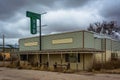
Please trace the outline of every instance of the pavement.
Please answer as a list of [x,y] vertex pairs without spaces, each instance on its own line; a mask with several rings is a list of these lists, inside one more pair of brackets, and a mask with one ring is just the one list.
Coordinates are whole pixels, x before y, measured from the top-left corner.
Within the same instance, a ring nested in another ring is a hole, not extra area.
[[83,74],[76,74],[74,73],[70,74],[66,73],[52,72],[43,71],[31,70],[21,70],[12,68],[0,67],[0,80],[120,80],[120,74],[94,74],[96,73],[92,74],[85,73]]

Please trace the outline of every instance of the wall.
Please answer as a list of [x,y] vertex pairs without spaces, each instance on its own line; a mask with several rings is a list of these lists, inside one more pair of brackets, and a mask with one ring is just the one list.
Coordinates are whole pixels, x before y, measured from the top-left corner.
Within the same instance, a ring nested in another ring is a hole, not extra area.
[[[30,38],[20,39],[19,42],[20,46],[19,44],[19,50],[22,51],[26,51],[35,50],[39,50],[39,39],[38,37],[34,37]],[[36,45],[32,46],[28,45],[29,46],[25,46],[25,43],[29,44],[34,42],[38,42]]]
[[87,32],[85,30],[84,35],[84,48],[94,48],[94,37],[93,33]]
[[[82,32],[72,32],[70,33],[65,33],[53,35],[48,36],[44,36],[43,38],[42,45],[42,49],[63,49],[74,48],[78,48],[82,47],[83,40],[82,42],[83,38],[82,40]],[[68,43],[67,43],[53,44],[52,41],[55,40],[57,41],[58,39],[58,41],[64,39],[68,39],[72,38],[72,42]]]
[[[75,31],[77,32],[71,32],[58,34],[48,35],[42,37],[42,50],[51,49],[61,49],[76,48],[83,48],[83,46],[86,48],[94,48],[94,37],[93,33],[85,31]],[[20,45],[20,51],[33,50],[39,50],[39,38],[37,37],[33,37],[31,38],[20,39],[19,41]],[[84,39],[83,38],[83,32],[84,32]],[[37,42],[35,46],[34,43],[34,42]],[[83,43],[83,39],[84,41],[84,45]],[[70,40],[71,38],[71,42]],[[28,45],[25,45],[26,44]]]
[[[83,61],[83,54],[80,54],[80,62],[76,63],[77,62],[71,63],[70,64],[70,68],[73,70],[77,70],[77,66],[78,66],[78,70],[83,70],[83,63],[84,65],[84,69],[87,70],[91,68],[93,63],[93,55],[91,54],[84,54],[84,64]],[[53,68],[53,66],[55,63],[56,62],[59,64],[61,64],[61,54],[52,54],[50,55],[49,56],[49,60],[50,68]],[[42,57],[42,61],[43,63],[48,61],[48,59],[47,54],[43,54]],[[67,64],[67,62],[65,62],[65,56],[63,53],[62,57],[63,56],[62,60],[62,64]]]
[[[42,39],[42,50],[51,49],[61,49],[76,48],[82,48],[83,43],[82,39],[83,41],[83,37],[81,36],[83,36],[81,31],[76,31],[78,32],[74,32],[64,33],[58,34],[43,36]],[[35,50],[39,50],[39,38],[37,37],[33,37],[31,38],[20,39],[19,41],[20,47],[20,51]],[[69,42],[66,41],[66,42],[63,40],[69,40],[67,39],[71,39],[71,42],[67,41]],[[59,43],[53,43],[53,41],[55,41]],[[37,42],[35,46],[34,43],[34,42]],[[62,41],[60,44],[59,42],[61,41],[62,39]],[[25,45],[26,43],[27,45],[28,46]]]
[[95,41],[94,44],[94,48],[98,50],[102,50],[101,47],[101,39],[99,38],[95,38],[94,41]]

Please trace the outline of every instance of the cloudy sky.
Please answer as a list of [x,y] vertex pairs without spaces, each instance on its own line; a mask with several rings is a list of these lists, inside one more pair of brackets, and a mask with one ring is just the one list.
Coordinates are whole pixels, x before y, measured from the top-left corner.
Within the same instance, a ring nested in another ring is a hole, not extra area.
[[119,24],[120,14],[120,0],[0,0],[0,44],[2,44],[2,36],[4,33],[5,37],[5,42],[11,44],[18,44],[18,39],[27,37],[34,36],[38,35],[39,34],[33,35],[31,35],[30,32],[30,21],[28,17],[26,17],[26,11],[31,11],[37,13],[42,13],[47,12],[47,14],[42,15],[42,25],[46,24],[48,26],[43,27],[42,30],[42,34],[51,34],[59,32],[73,31],[77,30],[86,29],[89,25],[90,23],[99,22],[97,21],[102,22],[103,20],[107,21],[114,20],[118,22]]

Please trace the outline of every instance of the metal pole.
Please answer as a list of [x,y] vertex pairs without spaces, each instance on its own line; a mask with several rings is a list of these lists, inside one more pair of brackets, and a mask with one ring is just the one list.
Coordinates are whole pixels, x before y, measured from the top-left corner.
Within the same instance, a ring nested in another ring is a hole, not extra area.
[[5,41],[4,40],[4,33],[3,36],[3,53],[5,51],[4,46],[5,42],[4,44]]
[[41,45],[42,47],[41,42],[41,13],[40,15],[39,26],[39,49],[41,52]]
[[41,29],[42,25],[41,24],[41,15],[46,14],[46,11],[45,13],[41,13],[40,15],[39,24],[39,49],[41,52],[42,48],[42,41],[41,32],[42,34]]
[[76,53],[76,71],[78,71],[78,53]]
[[5,64],[5,49],[4,47],[5,45],[4,35],[4,33],[3,36],[3,67]]

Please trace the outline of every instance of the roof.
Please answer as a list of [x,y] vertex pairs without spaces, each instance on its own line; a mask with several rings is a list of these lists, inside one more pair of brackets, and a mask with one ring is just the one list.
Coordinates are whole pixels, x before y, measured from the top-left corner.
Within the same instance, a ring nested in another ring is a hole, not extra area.
[[[4,45],[4,48],[19,48],[19,46],[17,45]],[[0,45],[0,48],[3,48],[3,45]]]
[[[93,34],[95,33],[90,31],[84,30],[79,30],[77,31],[65,32],[58,33],[45,35],[41,35],[44,37],[47,36],[58,35],[71,33],[80,32],[87,32]],[[37,36],[33,36],[35,37],[32,37],[22,38],[18,40],[24,39],[35,38],[39,37]]]
[[112,38],[111,37],[111,36],[103,34],[94,33],[94,37],[100,39],[109,39],[115,41],[120,41]]
[[[6,46],[5,44],[4,48],[12,48],[10,46]],[[3,48],[3,45],[0,45],[0,48]]]
[[104,51],[99,50],[91,48],[75,48],[71,49],[58,49],[60,50],[54,49],[49,50],[35,51],[22,51],[16,52],[14,53],[21,54],[62,54],[75,53],[82,53],[80,54],[84,53],[82,54],[88,54],[99,53],[103,53]]

